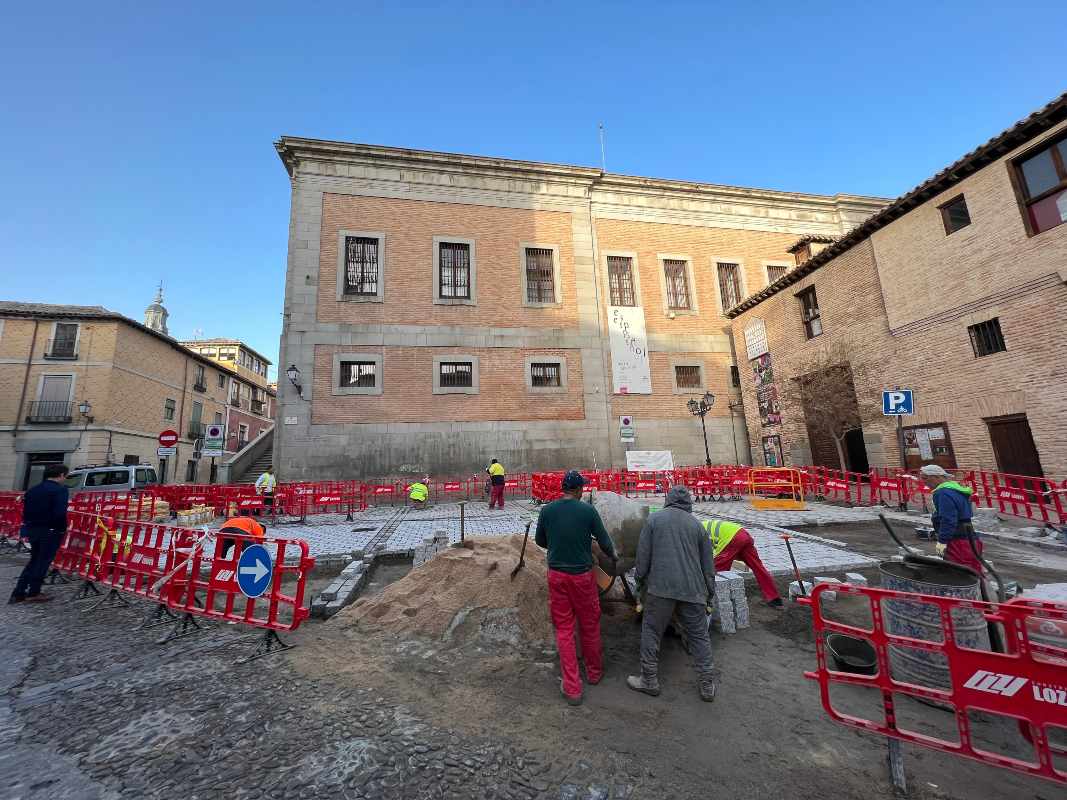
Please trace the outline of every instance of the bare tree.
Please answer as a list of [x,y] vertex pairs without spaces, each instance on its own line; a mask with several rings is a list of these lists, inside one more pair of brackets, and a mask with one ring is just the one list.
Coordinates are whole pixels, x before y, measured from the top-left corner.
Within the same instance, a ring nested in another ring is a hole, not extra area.
[[[856,347],[848,339],[837,339],[829,343],[806,361],[798,371],[799,375],[791,383],[811,433],[827,437],[834,443],[841,471],[847,471],[845,441],[848,434],[880,416],[881,408],[871,400],[872,394],[863,385],[858,392],[852,366],[856,359]],[[866,364],[868,371],[872,365]]]

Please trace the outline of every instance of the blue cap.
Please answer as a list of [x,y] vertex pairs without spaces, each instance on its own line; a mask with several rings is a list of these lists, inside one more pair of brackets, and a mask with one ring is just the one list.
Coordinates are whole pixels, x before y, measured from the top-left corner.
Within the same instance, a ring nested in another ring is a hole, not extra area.
[[568,491],[580,488],[587,483],[586,479],[576,470],[569,470],[563,477],[561,485],[562,490]]

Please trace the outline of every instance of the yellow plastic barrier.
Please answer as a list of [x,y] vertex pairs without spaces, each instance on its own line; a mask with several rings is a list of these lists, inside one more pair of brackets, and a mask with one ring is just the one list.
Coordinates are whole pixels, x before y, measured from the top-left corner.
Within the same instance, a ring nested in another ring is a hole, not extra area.
[[[800,471],[793,468],[752,468],[749,474],[749,499],[753,508],[759,510],[807,510],[803,497],[803,485]],[[765,494],[789,494],[791,497],[769,497]]]

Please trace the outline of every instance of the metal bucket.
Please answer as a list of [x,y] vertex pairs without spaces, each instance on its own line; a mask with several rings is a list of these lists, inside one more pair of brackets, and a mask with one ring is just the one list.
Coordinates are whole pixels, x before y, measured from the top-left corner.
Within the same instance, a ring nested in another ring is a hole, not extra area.
[[[970,572],[949,563],[943,565],[909,564],[898,561],[885,561],[880,564],[882,588],[905,592],[978,600],[979,596],[978,579]],[[895,680],[928,688],[949,689],[952,685],[947,659],[940,653],[891,645],[888,649],[891,676]],[[943,633],[939,608],[932,604],[906,600],[884,600],[882,604],[884,629],[889,633],[927,641],[943,642]],[[988,627],[984,614],[974,609],[958,608],[951,612],[957,645],[974,649],[991,650]]]

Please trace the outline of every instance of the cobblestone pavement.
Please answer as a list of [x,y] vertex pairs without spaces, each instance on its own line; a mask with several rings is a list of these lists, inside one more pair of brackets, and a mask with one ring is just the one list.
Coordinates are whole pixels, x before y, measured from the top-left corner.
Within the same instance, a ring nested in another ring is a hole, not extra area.
[[[365,685],[356,688],[324,678],[295,677],[287,652],[236,666],[233,660],[250,652],[257,637],[236,626],[212,626],[208,632],[166,645],[154,644],[162,629],[134,631],[145,606],[85,613],[59,599],[73,596],[73,586],[51,588],[57,599],[49,604],[0,607],[0,796],[14,800],[110,800],[114,798],[413,798],[603,798],[650,797],[626,763],[590,765],[574,753],[543,753],[517,747],[505,739],[459,738],[454,731],[425,723],[415,709],[399,705]],[[18,556],[0,556],[0,585],[10,586],[23,562]],[[315,636],[316,626],[310,622],[290,637]]]

